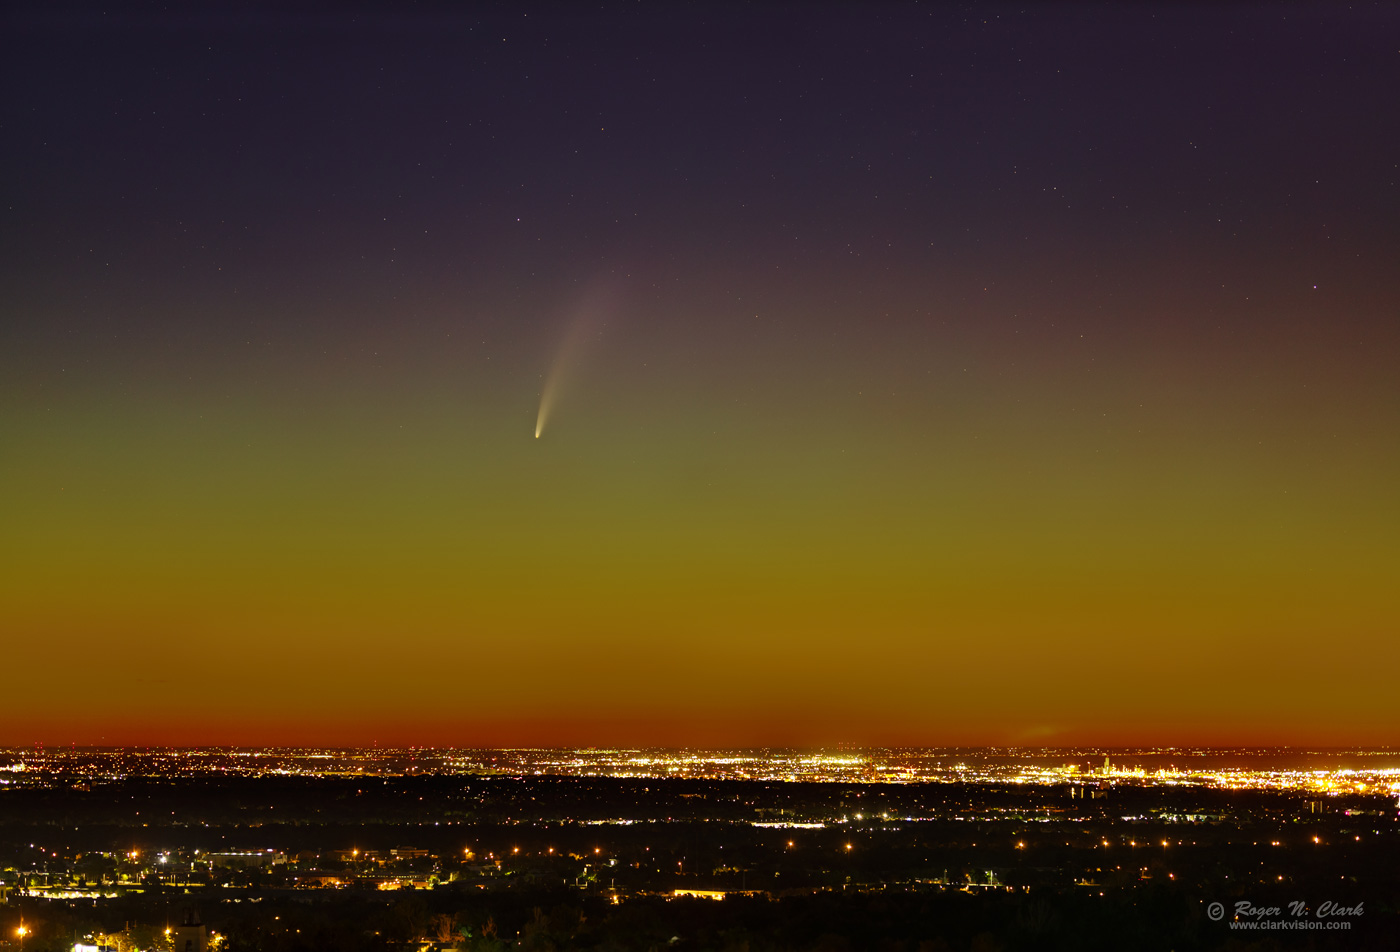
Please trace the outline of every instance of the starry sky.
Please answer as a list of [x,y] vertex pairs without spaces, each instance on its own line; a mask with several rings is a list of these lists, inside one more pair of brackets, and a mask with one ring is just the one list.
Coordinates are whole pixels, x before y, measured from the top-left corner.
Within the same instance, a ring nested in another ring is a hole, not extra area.
[[1400,744],[1392,696],[1400,632],[1400,9],[1392,5],[788,5],[607,3],[601,5],[248,5],[137,13],[78,5],[11,4],[0,27],[0,608],[4,679],[0,743],[553,745],[557,744]]

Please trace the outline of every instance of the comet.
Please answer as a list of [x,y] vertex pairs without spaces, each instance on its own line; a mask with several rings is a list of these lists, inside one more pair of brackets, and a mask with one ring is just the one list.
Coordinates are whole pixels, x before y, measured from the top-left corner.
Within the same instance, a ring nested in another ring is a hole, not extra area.
[[601,335],[606,317],[611,310],[611,295],[602,289],[595,289],[587,295],[569,319],[543,384],[535,429],[535,439],[540,438],[550,420],[562,394],[569,388],[585,358]]

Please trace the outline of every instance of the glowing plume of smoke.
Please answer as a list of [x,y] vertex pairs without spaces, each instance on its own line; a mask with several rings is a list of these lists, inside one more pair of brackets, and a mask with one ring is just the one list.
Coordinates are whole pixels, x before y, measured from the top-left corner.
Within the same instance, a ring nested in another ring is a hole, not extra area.
[[572,382],[585,357],[601,333],[610,306],[610,296],[598,289],[587,296],[567,323],[564,334],[542,388],[535,432],[536,440],[540,437],[562,394]]

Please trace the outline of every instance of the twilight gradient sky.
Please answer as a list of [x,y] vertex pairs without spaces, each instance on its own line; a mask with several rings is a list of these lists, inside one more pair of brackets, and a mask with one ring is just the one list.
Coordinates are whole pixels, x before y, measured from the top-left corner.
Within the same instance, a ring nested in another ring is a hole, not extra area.
[[[0,24],[0,623],[4,677],[0,743],[889,744],[1400,743],[1394,691],[1400,636],[1400,7],[1380,6],[746,6],[731,4],[421,7],[414,14],[282,5],[140,15],[19,4]],[[553,404],[539,440],[536,415],[547,387]]]

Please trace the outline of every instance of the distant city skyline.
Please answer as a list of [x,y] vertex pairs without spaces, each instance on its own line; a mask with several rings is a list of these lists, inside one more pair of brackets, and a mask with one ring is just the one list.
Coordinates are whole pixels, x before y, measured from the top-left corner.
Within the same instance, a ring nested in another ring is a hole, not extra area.
[[42,784],[58,779],[108,781],[144,778],[171,781],[202,777],[544,777],[818,783],[1079,786],[1105,791],[1120,785],[1281,791],[1330,797],[1366,795],[1395,798],[1400,807],[1400,749],[1195,748],[847,748],[836,750],[768,749],[712,750],[676,748],[589,748],[466,749],[412,748],[0,748],[0,786]]

